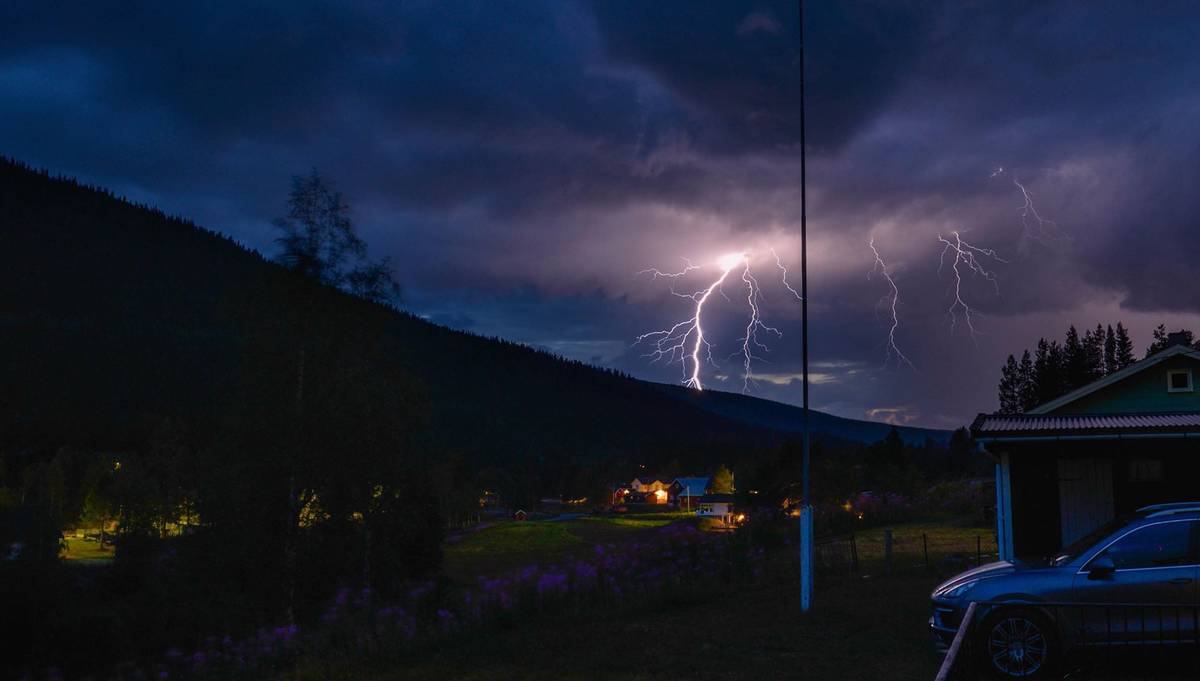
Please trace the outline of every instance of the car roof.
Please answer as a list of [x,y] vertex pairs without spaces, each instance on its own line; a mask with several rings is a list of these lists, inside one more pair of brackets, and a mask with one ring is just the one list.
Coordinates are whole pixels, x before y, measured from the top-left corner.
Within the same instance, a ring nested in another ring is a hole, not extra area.
[[1153,518],[1166,516],[1185,515],[1195,515],[1200,514],[1200,502],[1177,502],[1173,503],[1156,504],[1142,507],[1138,509],[1136,513],[1143,518]]

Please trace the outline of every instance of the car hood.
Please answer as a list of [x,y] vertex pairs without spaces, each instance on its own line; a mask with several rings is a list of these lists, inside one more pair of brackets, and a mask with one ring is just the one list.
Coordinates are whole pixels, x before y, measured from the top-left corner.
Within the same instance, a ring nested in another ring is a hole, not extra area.
[[937,594],[951,589],[968,581],[1001,576],[1024,570],[1030,569],[1031,566],[1020,561],[998,561],[982,565],[954,576],[936,587],[933,593]]

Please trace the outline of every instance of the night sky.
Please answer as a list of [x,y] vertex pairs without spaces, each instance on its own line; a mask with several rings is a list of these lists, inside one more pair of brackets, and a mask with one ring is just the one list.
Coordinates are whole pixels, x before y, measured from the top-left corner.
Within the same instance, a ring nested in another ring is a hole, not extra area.
[[[440,324],[519,341],[654,380],[678,382],[681,367],[652,365],[632,343],[638,334],[686,318],[689,304],[638,271],[679,268],[682,256],[707,267],[688,281],[701,285],[720,254],[745,250],[760,256],[773,246],[787,266],[798,269],[799,156],[797,11],[793,2],[597,1],[366,2],[239,2],[190,5],[158,2],[5,3],[0,9],[0,152],[194,219],[269,255],[274,249],[271,219],[283,213],[290,177],[316,167],[343,192],[374,257],[392,256],[405,292],[403,307]],[[1003,358],[1067,328],[1125,321],[1141,355],[1157,323],[1200,329],[1197,259],[1200,207],[1200,4],[1108,2],[808,3],[810,255],[814,406],[840,415],[938,427],[955,427],[994,407]],[[784,333],[761,364],[757,395],[799,403],[799,306],[773,276],[774,262],[754,260],[764,285],[764,315]],[[939,236],[954,233],[1008,262],[985,261],[997,281],[963,276],[962,297],[975,308],[975,338],[960,321],[951,328],[952,272],[939,266]],[[746,321],[734,286],[712,307],[708,329],[720,367],[705,369],[706,385],[738,391],[742,366],[733,354]],[[900,289],[898,343],[917,369],[887,362],[888,286],[871,268],[871,236]],[[1024,185],[1047,224],[1040,234],[1022,227],[1023,196],[1015,182]]]

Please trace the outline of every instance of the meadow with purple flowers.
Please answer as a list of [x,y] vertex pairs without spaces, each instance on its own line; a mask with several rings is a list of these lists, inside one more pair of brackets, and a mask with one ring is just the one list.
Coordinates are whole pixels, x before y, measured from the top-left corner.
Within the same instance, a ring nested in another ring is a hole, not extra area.
[[[415,582],[400,598],[384,601],[369,589],[341,589],[317,622],[307,626],[290,625],[264,629],[247,638],[211,635],[195,650],[172,649],[152,664],[123,664],[111,678],[123,681],[182,679],[263,679],[300,668],[317,677],[326,677],[352,660],[406,660],[418,652],[471,633],[516,625],[550,614],[580,614],[623,605],[633,601],[650,603],[703,589],[708,585],[753,582],[765,574],[766,552],[734,535],[703,532],[692,523],[678,522],[638,534],[637,540],[596,544],[555,564],[531,564],[458,585],[446,579]],[[59,672],[49,669],[27,681],[63,679]]]

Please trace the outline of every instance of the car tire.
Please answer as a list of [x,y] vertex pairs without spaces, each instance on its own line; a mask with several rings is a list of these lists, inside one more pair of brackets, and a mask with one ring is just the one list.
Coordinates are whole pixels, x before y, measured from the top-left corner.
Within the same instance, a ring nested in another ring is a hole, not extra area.
[[1035,680],[1051,678],[1054,666],[1058,664],[1060,650],[1052,621],[1034,607],[1005,607],[986,616],[976,630],[975,644],[978,666],[986,678]]

